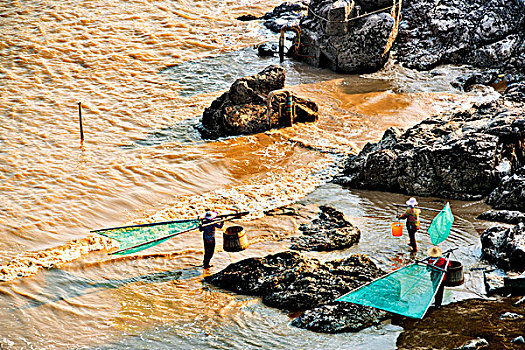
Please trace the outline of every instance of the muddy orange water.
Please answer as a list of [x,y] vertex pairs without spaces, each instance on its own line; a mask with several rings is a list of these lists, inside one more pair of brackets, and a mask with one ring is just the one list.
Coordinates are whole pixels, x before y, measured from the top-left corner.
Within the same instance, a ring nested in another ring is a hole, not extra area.
[[[259,42],[278,39],[258,22],[239,22],[235,18],[244,14],[262,15],[281,1],[32,1],[0,2],[0,265],[0,348],[5,349],[47,349],[284,348],[392,348],[401,329],[388,323],[355,334],[325,335],[292,328],[286,313],[263,306],[258,299],[217,290],[201,283],[202,274],[214,272],[232,262],[250,256],[261,256],[288,248],[287,237],[297,231],[297,222],[289,218],[270,221],[261,218],[262,211],[297,202],[307,205],[332,204],[344,211],[364,231],[360,247],[316,257],[342,257],[355,252],[369,252],[382,267],[390,268],[408,261],[405,242],[388,236],[388,228],[395,211],[392,203],[406,200],[400,195],[348,190],[328,183],[340,168],[340,159],[371,141],[377,141],[388,126],[407,127],[437,112],[466,107],[486,97],[458,93],[448,83],[466,69],[448,66],[431,73],[417,73],[392,65],[375,74],[360,76],[342,75],[290,61],[284,62],[289,89],[320,104],[320,122],[260,134],[209,141],[201,139],[195,129],[203,110],[238,77],[253,74],[270,64],[278,64],[278,58],[258,58],[252,47]],[[89,230],[132,223],[177,219],[201,215],[207,206],[222,212],[249,210],[254,213],[244,221],[253,244],[244,253],[225,253],[219,249],[214,258],[215,268],[207,273],[197,266],[203,260],[200,234],[189,233],[131,257],[115,258],[106,254],[116,244],[92,235]],[[455,202],[458,223],[449,244],[467,247],[459,251],[470,264],[477,264],[478,225],[472,219],[484,204]],[[473,278],[471,284],[447,297],[470,296],[480,291],[479,279]],[[82,106],[84,141],[80,143],[79,102]],[[439,207],[443,202],[428,199],[427,205]],[[421,245],[429,245],[428,237],[421,237]]]

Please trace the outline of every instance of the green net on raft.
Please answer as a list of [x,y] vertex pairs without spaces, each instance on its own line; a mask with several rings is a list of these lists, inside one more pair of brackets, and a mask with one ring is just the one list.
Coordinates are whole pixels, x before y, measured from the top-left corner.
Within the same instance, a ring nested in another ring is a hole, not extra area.
[[428,230],[431,239],[432,245],[437,245],[447,239],[449,235],[454,219],[448,202],[445,206],[437,215],[432,221]]
[[177,234],[198,228],[200,223],[199,219],[185,220],[162,223],[148,224],[92,231],[96,233],[120,242],[119,250],[113,254],[124,255],[134,253],[146,249],[164,242]]
[[373,307],[394,313],[414,318],[421,319],[427,311],[442,280],[444,272],[425,263],[416,262],[399,269],[379,279],[350,292],[335,301],[349,302]]

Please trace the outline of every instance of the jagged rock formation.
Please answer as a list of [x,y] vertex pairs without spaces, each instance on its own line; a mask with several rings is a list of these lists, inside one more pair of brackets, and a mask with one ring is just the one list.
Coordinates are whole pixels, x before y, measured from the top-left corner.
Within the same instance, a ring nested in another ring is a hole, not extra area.
[[335,71],[347,73],[353,73],[373,71],[380,69],[388,59],[388,53],[387,44],[395,25],[395,19],[388,13],[380,13],[353,20],[351,20],[364,11],[371,11],[391,5],[391,1],[342,1],[310,0],[308,15],[302,19],[300,24],[301,32],[301,44],[297,58],[318,67],[327,67]]
[[360,230],[347,220],[343,213],[330,206],[319,206],[320,214],[312,223],[301,225],[300,229],[304,235],[292,238],[292,244],[289,249],[295,250],[316,251],[328,251],[344,249],[352,246],[358,243],[361,235]]
[[[498,209],[518,210],[525,211],[525,166],[519,169],[514,173],[504,177],[501,182],[490,194],[487,200],[487,203]],[[525,116],[522,121],[525,125]],[[521,142],[524,142],[523,138]]]
[[489,210],[479,215],[478,215],[477,219],[492,221],[494,221],[511,224],[517,224],[521,222],[525,223],[525,213],[518,211],[513,211],[501,210],[503,211],[495,210]]
[[492,227],[484,231],[481,236],[483,258],[488,261],[505,270],[521,271],[525,271],[525,223],[520,223],[512,228],[496,227]]
[[[331,68],[335,71],[350,73],[358,73],[379,70],[388,59],[388,43],[395,38],[393,48],[396,60],[408,67],[420,70],[427,70],[444,63],[467,64],[482,68],[494,68],[500,71],[521,72],[522,77],[525,70],[525,2],[518,0],[505,1],[499,0],[406,0],[402,2],[401,19],[397,26],[390,9],[394,4],[392,0],[365,1],[361,0],[312,0],[309,5],[308,15],[302,18],[300,24],[302,32],[301,39],[302,45],[297,58],[313,65]],[[382,9],[381,13],[373,13]]]
[[525,2],[518,0],[503,1],[499,0],[411,0],[404,1],[402,13],[403,19],[399,26],[399,32],[394,48],[396,52],[396,59],[408,67],[420,70],[426,70],[445,63],[468,64],[482,68],[497,68],[501,70],[525,71]]
[[[357,156],[353,156],[348,162],[343,174],[336,182],[355,188],[372,189],[426,196],[434,196],[463,199],[478,199],[488,195],[500,184],[505,186],[506,181],[513,181],[518,178],[512,175],[525,165],[525,105],[521,103],[515,104],[504,99],[500,99],[491,103],[475,106],[469,110],[449,115],[434,116],[403,132],[395,128],[388,129],[378,143],[367,144]],[[497,207],[504,209],[523,210],[523,206],[516,208],[522,200],[518,192],[511,200],[507,186],[502,188],[501,195],[493,194],[495,198],[510,198]]]
[[381,310],[371,307],[367,307],[355,304],[341,302],[318,307],[311,310],[307,310],[300,316],[292,321],[292,325],[296,327],[306,329],[317,332],[328,333],[337,333],[355,331],[378,324],[387,317],[387,313]]
[[[266,68],[254,76],[244,77],[236,80],[228,91],[212,102],[211,106],[204,110],[202,118],[202,126],[200,130],[204,137],[211,138],[243,134],[251,134],[266,131],[272,128],[285,127],[298,122],[315,122],[318,118],[318,107],[315,102],[292,95],[293,102],[295,107],[295,113],[292,121],[285,111],[286,92],[278,94],[276,90],[282,90],[285,85],[285,71],[282,67],[274,65]],[[271,110],[268,115],[267,100],[273,92],[275,95],[272,99]]]
[[[261,296],[264,304],[274,307],[291,311],[299,311],[316,308],[325,305],[336,305],[333,300],[353,289],[377,278],[384,274],[368,257],[358,254],[353,255],[348,258],[321,263],[319,260],[305,257],[296,252],[287,251],[262,258],[250,258],[231,264],[219,273],[205,277],[204,281],[216,286],[244,294]],[[346,324],[345,330],[358,330],[378,322],[387,315],[383,312],[371,310],[367,307],[346,303],[342,305],[312,310],[304,321],[297,321],[296,325],[310,329],[309,324],[314,330],[316,322],[311,321],[316,313],[316,319],[331,317]],[[344,328],[336,323],[333,331]],[[327,326],[323,326],[324,331],[330,332]]]

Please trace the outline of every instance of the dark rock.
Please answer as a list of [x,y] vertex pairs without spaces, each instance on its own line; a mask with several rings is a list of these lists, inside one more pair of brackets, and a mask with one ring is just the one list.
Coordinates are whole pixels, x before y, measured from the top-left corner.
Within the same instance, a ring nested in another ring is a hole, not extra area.
[[[267,100],[271,92],[283,89],[285,82],[285,71],[282,67],[274,65],[266,68],[256,75],[237,79],[232,85],[229,90],[214,101],[209,107],[205,109],[202,118],[202,125],[199,129],[204,137],[211,138],[226,136],[263,132],[272,128],[290,126],[290,118],[284,113],[279,113],[280,105],[284,111],[285,95],[290,92],[275,93],[271,106],[271,112],[268,117]],[[301,122],[315,122],[318,117],[318,108],[315,102],[291,95],[295,106],[294,123]]]
[[251,21],[260,19],[260,18],[250,14],[246,15],[242,15],[238,17],[237,16],[237,20],[242,21]]
[[514,101],[519,102],[525,102],[525,82],[516,82],[518,83],[511,84],[508,86],[504,93],[508,98]]
[[504,2],[500,0],[447,0],[443,1],[423,0],[404,2],[402,13],[403,19],[399,27],[399,33],[394,48],[397,52],[396,57],[399,61],[408,67],[422,70],[429,69],[439,64],[449,63],[460,64],[468,64],[478,67],[487,67],[518,71],[523,71],[525,67],[525,47],[524,43],[525,33],[524,27],[525,3],[520,0]]
[[505,270],[525,271],[525,223],[521,223],[511,228],[497,227],[492,227],[484,231],[481,236],[483,258],[488,261]]
[[278,49],[277,45],[273,43],[267,43],[269,42],[261,44],[257,47],[258,53],[258,55],[261,57],[267,57],[274,56],[274,53],[276,53]]
[[358,243],[360,236],[360,230],[347,221],[343,213],[332,207],[326,206],[320,206],[320,212],[319,217],[314,220],[311,224],[302,225],[300,228],[304,235],[299,237],[292,238],[292,244],[289,249],[295,250],[318,251],[327,251],[338,250],[350,247]]
[[512,276],[508,276],[504,277],[504,286],[505,290],[512,294],[517,295],[525,295],[525,273],[520,274],[522,275]]
[[[401,192],[413,195],[436,196],[469,200],[480,199],[490,193],[504,176],[515,171],[525,163],[525,105],[501,99],[484,105],[475,106],[469,110],[433,117],[424,121],[402,133],[396,128],[389,128],[378,143],[367,144],[357,156],[352,156],[348,159],[342,175],[334,181],[355,188]],[[508,208],[505,204],[502,209],[516,209]],[[519,198],[515,203],[521,203]]]
[[504,210],[502,211],[490,210],[478,215],[477,219],[492,221],[494,221],[511,224],[517,224],[521,222],[525,222],[525,213],[518,211],[510,211]]
[[[386,0],[365,1],[361,0],[310,0],[307,15],[300,18],[301,42],[298,59],[319,67],[327,67],[333,70],[348,73],[356,73],[379,70],[388,59],[389,46],[395,38],[394,47],[396,60],[410,68],[426,70],[445,63],[466,64],[481,68],[492,68],[500,72],[525,72],[525,3],[521,0],[504,1],[500,0],[433,0],[403,1],[401,20],[396,26],[394,18],[389,14],[394,1]],[[283,17],[278,24],[273,23],[267,25],[276,31],[290,21]],[[473,85],[468,81],[466,86]],[[381,9],[385,11],[377,14]]]
[[[497,209],[521,210],[525,211],[525,166],[518,169],[513,175],[504,177],[501,182],[490,194],[486,202]],[[525,123],[525,118],[524,116],[520,122]],[[513,128],[512,123],[508,128]]]
[[379,324],[383,320],[388,317],[388,313],[372,307],[363,306],[351,303],[346,303],[343,302],[325,305],[306,311],[299,317],[292,321],[291,325],[297,327],[317,332],[328,333],[355,332],[368,327]]
[[489,85],[495,82],[498,78],[499,73],[498,70],[492,69],[493,70],[488,70],[477,72],[471,73],[465,76],[461,76],[456,79],[456,82],[453,82],[452,85],[457,88],[464,91],[469,91],[471,86],[476,85]]
[[[352,1],[338,1],[312,0],[309,5],[308,16],[301,19],[301,44],[297,58],[317,67],[327,67],[337,72],[352,73],[376,71],[382,67],[388,59],[387,43],[396,23],[389,13],[381,13],[352,20],[362,8],[359,4],[357,5]],[[369,7],[376,6],[383,1],[369,2],[363,2],[362,6]]]
[[307,258],[295,252],[283,252],[263,258],[249,258],[230,265],[219,273],[205,277],[204,281],[216,286],[244,294],[261,296],[264,304],[274,307],[293,311],[310,309],[331,302],[338,297],[363,284],[371,281],[384,274],[368,257],[357,254],[344,259],[322,263],[316,259]]
[[307,11],[308,7],[305,3],[295,2],[296,3],[289,2],[285,2],[276,7],[272,11],[267,13],[262,17],[265,21],[264,20],[264,25],[269,29],[275,32],[280,32],[281,28],[286,25],[291,26],[298,25],[300,19]]

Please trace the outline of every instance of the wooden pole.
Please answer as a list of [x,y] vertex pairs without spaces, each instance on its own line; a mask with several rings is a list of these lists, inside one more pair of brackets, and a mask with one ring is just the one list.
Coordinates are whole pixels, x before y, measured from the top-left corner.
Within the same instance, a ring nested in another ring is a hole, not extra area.
[[[436,209],[428,208],[417,206],[415,207],[417,208],[430,211],[440,212],[441,210]],[[399,207],[408,207],[407,205],[395,204],[394,205],[394,206]]]
[[83,126],[82,119],[82,103],[80,102],[78,102],[79,116],[80,131],[81,141],[82,143],[84,140]]
[[[97,233],[102,234],[99,232],[107,231],[123,229],[130,228],[138,228],[170,224],[177,223],[187,222],[197,220],[198,218],[194,219],[188,219],[178,220],[159,222],[140,224],[131,225],[115,227],[99,229],[95,230],[90,230],[91,233]],[[247,215],[251,212],[247,211],[235,213],[219,215],[215,218],[238,217]]]
[[[171,238],[183,233],[184,233],[197,229],[199,229],[199,227],[196,227],[188,229],[178,232],[162,237],[149,241],[138,244],[133,246],[118,250],[109,254],[113,255],[129,250],[143,246],[148,244],[157,242]],[[215,221],[213,221],[209,223],[201,225],[201,227],[206,227],[214,224],[232,220],[237,218],[235,217],[230,217],[232,218],[227,218]]]

